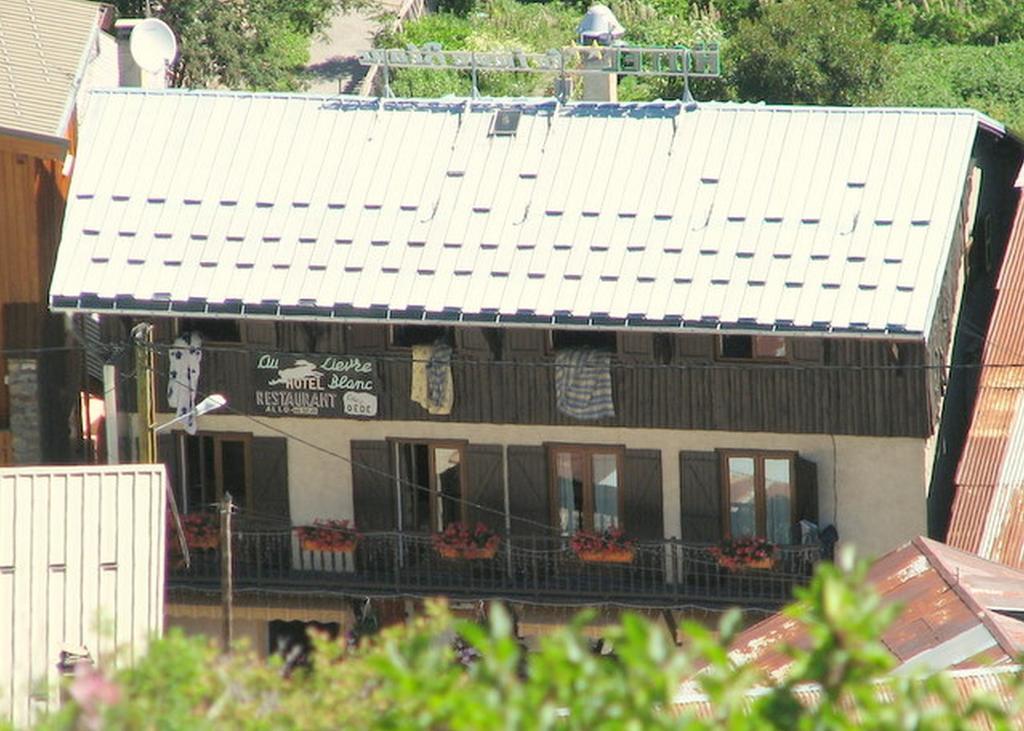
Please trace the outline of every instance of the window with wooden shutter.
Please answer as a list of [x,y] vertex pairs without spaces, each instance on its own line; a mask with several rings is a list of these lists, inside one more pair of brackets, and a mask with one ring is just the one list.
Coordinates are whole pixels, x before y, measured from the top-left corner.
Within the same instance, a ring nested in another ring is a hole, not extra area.
[[395,488],[395,482],[391,472],[391,445],[385,441],[369,441],[353,440],[351,444],[351,458],[354,514],[356,526],[362,531],[390,531],[395,529],[397,512]]
[[714,452],[682,451],[680,457],[681,493],[680,497],[681,515],[681,537],[684,541],[713,543],[722,540],[722,508],[720,471],[720,457]]
[[549,497],[547,462],[544,448],[539,446],[509,446],[507,450],[511,530],[514,535],[533,535],[546,533],[544,527],[550,525],[551,507]]

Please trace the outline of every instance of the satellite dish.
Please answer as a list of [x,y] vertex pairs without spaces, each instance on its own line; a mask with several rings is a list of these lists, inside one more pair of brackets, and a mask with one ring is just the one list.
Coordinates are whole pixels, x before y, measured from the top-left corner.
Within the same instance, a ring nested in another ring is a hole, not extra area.
[[141,69],[153,73],[164,72],[168,66],[173,63],[177,55],[177,43],[174,33],[166,23],[156,18],[147,18],[136,24],[131,33],[129,42],[130,52],[135,62]]

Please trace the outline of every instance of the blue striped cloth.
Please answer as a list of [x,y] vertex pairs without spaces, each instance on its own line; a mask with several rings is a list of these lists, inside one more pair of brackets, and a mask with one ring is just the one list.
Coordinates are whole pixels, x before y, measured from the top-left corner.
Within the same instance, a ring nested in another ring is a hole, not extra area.
[[558,411],[566,415],[580,420],[594,420],[615,416],[610,369],[610,353],[588,349],[567,349],[558,351],[556,355],[555,382]]

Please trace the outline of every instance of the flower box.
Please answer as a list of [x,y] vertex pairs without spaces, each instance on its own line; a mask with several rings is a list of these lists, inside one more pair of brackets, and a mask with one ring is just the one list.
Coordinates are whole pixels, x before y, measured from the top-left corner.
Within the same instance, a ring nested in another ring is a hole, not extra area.
[[501,540],[500,536],[482,523],[478,523],[473,530],[458,521],[447,526],[443,532],[434,534],[432,542],[439,556],[449,559],[486,560],[495,556]]
[[300,546],[303,550],[315,552],[349,554],[354,552],[358,544],[360,536],[354,525],[347,520],[317,519],[312,525],[295,528]]
[[718,565],[727,570],[733,572],[748,570],[771,570],[775,564],[775,545],[763,539],[747,537],[743,537],[735,539],[728,539],[722,542],[719,546],[708,549],[709,553],[715,558]]
[[[219,517],[213,513],[191,513],[180,516],[180,521],[186,544],[190,550],[208,550],[220,548],[220,534]],[[173,521],[171,521],[168,535],[173,537],[168,541],[175,547],[180,547]]]
[[630,563],[634,560],[636,540],[628,539],[620,528],[609,528],[600,533],[586,530],[577,531],[570,540],[570,547],[581,561],[593,563]]
[[632,563],[635,553],[633,549],[625,549],[598,551],[581,551],[577,552],[577,556],[581,561],[589,563],[608,563],[621,564]]
[[493,558],[496,554],[498,545],[493,546],[475,547],[466,547],[462,548],[450,546],[437,546],[436,550],[441,557],[448,559],[484,560]]

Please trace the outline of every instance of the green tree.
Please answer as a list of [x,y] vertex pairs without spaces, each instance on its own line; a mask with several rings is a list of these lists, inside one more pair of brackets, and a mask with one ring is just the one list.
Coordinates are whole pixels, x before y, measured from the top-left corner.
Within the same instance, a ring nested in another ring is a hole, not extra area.
[[[486,624],[457,621],[437,606],[407,627],[390,628],[355,649],[320,639],[311,670],[289,668],[279,660],[260,664],[242,649],[224,658],[211,647],[175,634],[154,643],[139,665],[112,678],[83,674],[69,688],[76,701],[39,725],[51,731],[94,728],[115,729],[441,729],[455,731],[584,729],[591,731],[751,729],[790,731],[875,729],[929,731],[1008,727],[1010,718],[1021,718],[1020,679],[1006,676],[1014,701],[1007,711],[992,697],[980,693],[964,703],[942,674],[920,679],[887,676],[895,661],[878,638],[899,608],[884,606],[864,584],[865,566],[846,572],[825,564],[786,613],[808,630],[807,647],[783,649],[793,661],[788,678],[774,685],[752,666],[733,667],[725,648],[739,626],[738,614],[728,613],[716,633],[695,623],[683,626],[684,649],[676,648],[664,628],[628,614],[605,635],[614,647],[614,656],[596,655],[584,633],[585,614],[526,653],[513,635],[509,617],[497,606]],[[709,700],[702,714],[678,710],[675,698],[686,679]],[[810,683],[819,687],[818,702],[807,705],[805,687]]]
[[[273,91],[296,90],[302,87],[301,68],[308,62],[310,42],[315,35],[324,30],[334,13],[369,6],[369,0],[151,0],[148,4],[154,16],[163,19],[177,34],[180,50],[179,59],[173,70],[172,85],[183,87],[219,87]],[[145,13],[146,0],[118,0],[119,11],[125,16],[139,17]]]
[[740,100],[787,104],[800,103],[835,105],[861,104],[872,101],[880,89],[886,64],[886,48],[874,39],[871,16],[857,7],[854,0],[785,0],[765,5],[756,19],[740,21],[737,33],[728,39],[725,66],[730,82]]

